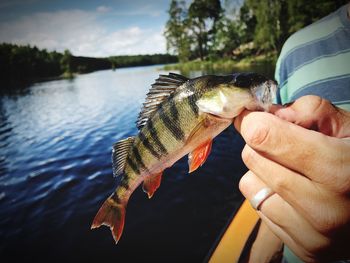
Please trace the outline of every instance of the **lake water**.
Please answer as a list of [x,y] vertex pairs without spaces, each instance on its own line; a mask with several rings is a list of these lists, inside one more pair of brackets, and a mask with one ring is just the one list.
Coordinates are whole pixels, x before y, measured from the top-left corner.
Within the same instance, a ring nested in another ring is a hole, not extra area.
[[[22,260],[28,262],[141,262],[202,262],[219,236],[227,221],[243,200],[238,188],[239,180],[246,170],[240,156],[244,143],[239,135],[231,127],[214,140],[212,152],[206,163],[192,175],[187,173],[187,158],[182,159],[165,171],[161,186],[151,200],[139,187],[133,194],[128,204],[124,234],[116,247],[109,230],[105,227],[91,231],[90,224],[101,204],[115,188],[119,179],[113,178],[111,168],[111,147],[114,142],[137,133],[135,121],[149,87],[159,75],[169,73],[158,70],[159,66],[100,71],[78,76],[71,80],[59,80],[37,83],[16,94],[1,95],[0,100],[0,254],[1,262],[16,262]],[[192,77],[202,72],[192,72]]]

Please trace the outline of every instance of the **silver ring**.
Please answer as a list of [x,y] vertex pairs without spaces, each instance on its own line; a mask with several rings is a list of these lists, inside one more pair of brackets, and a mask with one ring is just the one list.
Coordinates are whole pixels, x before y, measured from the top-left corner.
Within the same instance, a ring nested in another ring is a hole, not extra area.
[[250,201],[250,202],[252,206],[255,210],[259,210],[260,208],[260,207],[264,201],[274,194],[274,193],[271,188],[266,187],[264,188],[263,188],[258,192],[254,195],[254,196]]

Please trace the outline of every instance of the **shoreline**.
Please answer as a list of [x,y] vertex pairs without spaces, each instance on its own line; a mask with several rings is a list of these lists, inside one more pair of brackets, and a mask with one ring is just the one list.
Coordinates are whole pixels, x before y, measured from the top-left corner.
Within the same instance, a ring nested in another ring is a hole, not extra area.
[[27,86],[29,86],[35,83],[39,83],[48,81],[61,80],[68,80],[73,79],[78,76],[80,75],[87,74],[104,70],[111,70],[115,71],[119,69],[130,68],[140,67],[155,66],[159,65],[160,68],[170,64],[150,64],[148,65],[136,65],[124,66],[116,68],[111,67],[106,69],[99,69],[91,71],[85,72],[76,72],[68,73],[66,72],[62,74],[53,76],[43,77],[34,77],[22,79],[13,79],[3,80],[3,82],[0,86],[0,93],[7,93],[10,91],[17,91],[21,90]]
[[177,70],[181,72],[186,74],[187,72],[199,70],[207,72],[207,73],[218,72],[228,73],[233,71],[242,71],[249,70],[262,67],[269,65],[269,67],[276,64],[277,58],[277,54],[274,52],[267,52],[267,53],[256,55],[250,55],[240,59],[222,58],[217,59],[213,60],[206,60],[202,61],[198,60],[194,60],[182,63],[168,64],[163,67],[164,70]]

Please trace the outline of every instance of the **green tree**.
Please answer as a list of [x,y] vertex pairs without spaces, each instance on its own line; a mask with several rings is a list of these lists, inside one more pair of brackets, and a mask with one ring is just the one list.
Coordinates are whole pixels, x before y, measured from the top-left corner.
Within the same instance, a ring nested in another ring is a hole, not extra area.
[[289,33],[293,33],[309,24],[314,22],[336,10],[341,6],[349,2],[346,0],[319,0],[316,5],[313,1],[297,0],[288,0],[288,15]]
[[250,0],[246,0],[241,9],[241,16],[245,20],[244,15],[251,13],[256,19],[256,24],[254,32],[254,43],[259,50],[273,50],[280,51],[281,48],[287,37],[296,31],[316,21],[329,14],[348,2],[347,0],[320,0],[316,3],[312,1],[302,0],[266,0],[260,1]]
[[[45,49],[41,50],[36,47],[32,47],[28,45],[24,46],[19,46],[14,44],[2,43],[0,46],[0,79],[5,83],[8,88],[11,87],[22,86],[17,84],[35,80],[39,78],[57,76],[61,74],[60,61],[62,54],[55,52],[49,52]],[[9,84],[15,84],[13,85],[7,85]]]
[[223,11],[221,7],[220,0],[194,0],[189,8],[188,17],[188,25],[190,29],[189,33],[192,37],[194,45],[194,50],[198,52],[198,55],[202,61],[205,55],[207,55],[208,51],[208,46],[212,45],[217,28],[219,19],[220,19]]
[[60,61],[61,65],[61,67],[64,73],[70,76],[71,76],[73,72],[72,69],[72,55],[69,50],[66,49],[64,52],[62,57]]
[[210,55],[223,56],[227,56],[231,55],[233,50],[239,46],[242,42],[240,35],[240,26],[238,22],[227,17],[223,16],[217,23],[217,29],[214,36],[213,40],[213,44],[211,50]]
[[279,51],[288,34],[288,30],[287,21],[288,17],[287,10],[287,0],[267,0],[261,1],[247,0],[246,2],[248,9],[252,12],[256,19],[256,24],[254,34],[254,43],[258,50],[272,50]]
[[187,14],[184,1],[180,1],[172,0],[168,12],[169,16],[169,20],[167,21],[165,30],[164,34],[166,38],[167,44],[167,51],[176,54],[178,57],[180,62],[184,62],[189,60],[190,56],[190,44],[189,39],[187,36],[187,31],[186,22]]
[[246,2],[244,2],[240,9],[239,15],[240,29],[240,34],[241,42],[243,43],[247,43],[251,41],[253,41],[255,34],[254,35],[256,25],[257,23],[256,18],[253,14],[253,12],[249,7]]

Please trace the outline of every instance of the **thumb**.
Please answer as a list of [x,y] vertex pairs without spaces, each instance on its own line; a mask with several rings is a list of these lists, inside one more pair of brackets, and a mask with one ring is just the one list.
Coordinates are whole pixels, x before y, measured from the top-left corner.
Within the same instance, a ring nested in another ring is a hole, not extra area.
[[285,107],[276,110],[274,114],[280,118],[296,124],[305,128],[317,131],[329,136],[341,138],[350,136],[350,117],[348,113],[338,108],[329,102],[329,101],[317,96],[309,95],[298,99],[293,103]]

